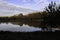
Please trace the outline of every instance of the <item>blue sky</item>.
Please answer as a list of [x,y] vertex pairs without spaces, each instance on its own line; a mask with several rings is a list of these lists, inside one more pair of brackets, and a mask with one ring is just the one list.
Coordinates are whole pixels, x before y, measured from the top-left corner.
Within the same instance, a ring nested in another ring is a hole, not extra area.
[[46,7],[51,1],[54,1],[59,4],[60,2],[59,0],[4,0],[2,1],[6,1],[6,2],[14,4],[22,7],[31,9],[36,10],[43,10],[45,6]]

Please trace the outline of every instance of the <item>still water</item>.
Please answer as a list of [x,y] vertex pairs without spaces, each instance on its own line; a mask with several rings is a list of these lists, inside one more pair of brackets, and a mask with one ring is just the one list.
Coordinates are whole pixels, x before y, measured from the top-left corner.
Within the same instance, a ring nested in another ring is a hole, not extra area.
[[[10,22],[6,23],[6,22],[3,23],[4,22],[0,23],[0,31],[6,31],[19,32],[30,32],[39,31],[43,31],[41,32],[46,31],[53,31],[53,32],[57,30],[60,30],[59,28],[43,28],[39,27],[31,26],[30,25],[18,22]],[[37,25],[36,23],[35,25]],[[33,25],[33,24],[32,23],[32,25]]]

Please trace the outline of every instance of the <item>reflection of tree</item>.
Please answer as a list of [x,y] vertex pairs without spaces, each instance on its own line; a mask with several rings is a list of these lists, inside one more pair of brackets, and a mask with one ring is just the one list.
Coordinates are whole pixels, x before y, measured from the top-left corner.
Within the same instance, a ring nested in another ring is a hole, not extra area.
[[[37,27],[46,27],[45,24],[44,24],[41,22],[20,22],[16,21],[18,22],[9,22],[15,25],[18,25],[23,26],[23,24],[30,26]],[[0,22],[1,23],[10,23],[8,22]]]
[[39,23],[35,22],[37,23],[33,22],[10,22],[13,24],[23,26],[23,24],[35,27],[40,27],[40,24],[42,23],[38,22]]
[[51,32],[52,30],[52,28],[41,28],[43,32],[46,31],[46,32],[49,31]]
[[23,26],[23,23],[21,22],[11,22],[12,24],[17,25]]

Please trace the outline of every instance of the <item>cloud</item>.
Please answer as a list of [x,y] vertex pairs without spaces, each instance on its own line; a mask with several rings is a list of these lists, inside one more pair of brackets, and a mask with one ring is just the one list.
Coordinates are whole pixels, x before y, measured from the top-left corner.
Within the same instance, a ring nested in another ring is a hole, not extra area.
[[[25,13],[32,12],[33,9],[34,10],[43,11],[46,6],[48,6],[48,5],[52,0],[12,0],[9,1],[5,0],[7,1],[1,0],[0,1],[0,13],[4,14],[4,11],[7,16],[9,12],[9,15],[16,14],[19,12]],[[58,5],[60,2],[59,0],[58,0],[54,0],[52,1],[55,1]],[[11,4],[10,1],[13,1]],[[31,9],[32,9],[32,10],[28,10]],[[16,1],[16,2],[15,3],[15,1]],[[7,13],[7,11],[8,11],[8,12]]]
[[[28,8],[36,10],[40,10],[41,12],[41,8],[42,9],[49,4],[49,1],[46,0],[22,0],[26,2],[24,5],[22,2],[22,6]],[[33,1],[33,3],[31,2]],[[30,1],[30,2],[29,3],[29,1]]]
[[47,6],[48,6],[51,1],[53,1],[57,3],[58,4],[60,4],[60,0],[34,0],[35,4],[35,8],[38,10],[42,10]]
[[[28,8],[36,10],[40,10],[45,7],[52,1],[55,1],[58,5],[60,2],[59,0],[10,0],[10,2],[11,2],[24,8]],[[7,0],[5,1],[9,2]],[[16,2],[15,3],[15,1],[16,1]]]
[[[17,0],[17,1],[16,0],[14,1],[13,4],[19,5],[20,6],[24,8],[34,9],[33,10],[41,10],[41,8],[45,7],[49,2],[47,0]],[[11,0],[12,1],[12,0]],[[16,1],[16,2],[15,2]]]
[[30,12],[32,12],[36,10],[32,10],[19,7],[13,4],[2,1],[0,1],[0,16],[12,16],[12,15],[21,13],[26,14]]

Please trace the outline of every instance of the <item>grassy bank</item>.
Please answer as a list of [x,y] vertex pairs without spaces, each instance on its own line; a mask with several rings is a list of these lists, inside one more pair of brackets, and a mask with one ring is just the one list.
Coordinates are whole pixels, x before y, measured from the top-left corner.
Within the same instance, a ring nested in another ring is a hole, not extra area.
[[60,35],[52,34],[48,34],[51,32],[47,33],[49,32],[46,33],[42,32],[11,32],[5,31],[7,32],[1,31],[0,32],[0,40],[57,40],[59,38],[55,38]]

